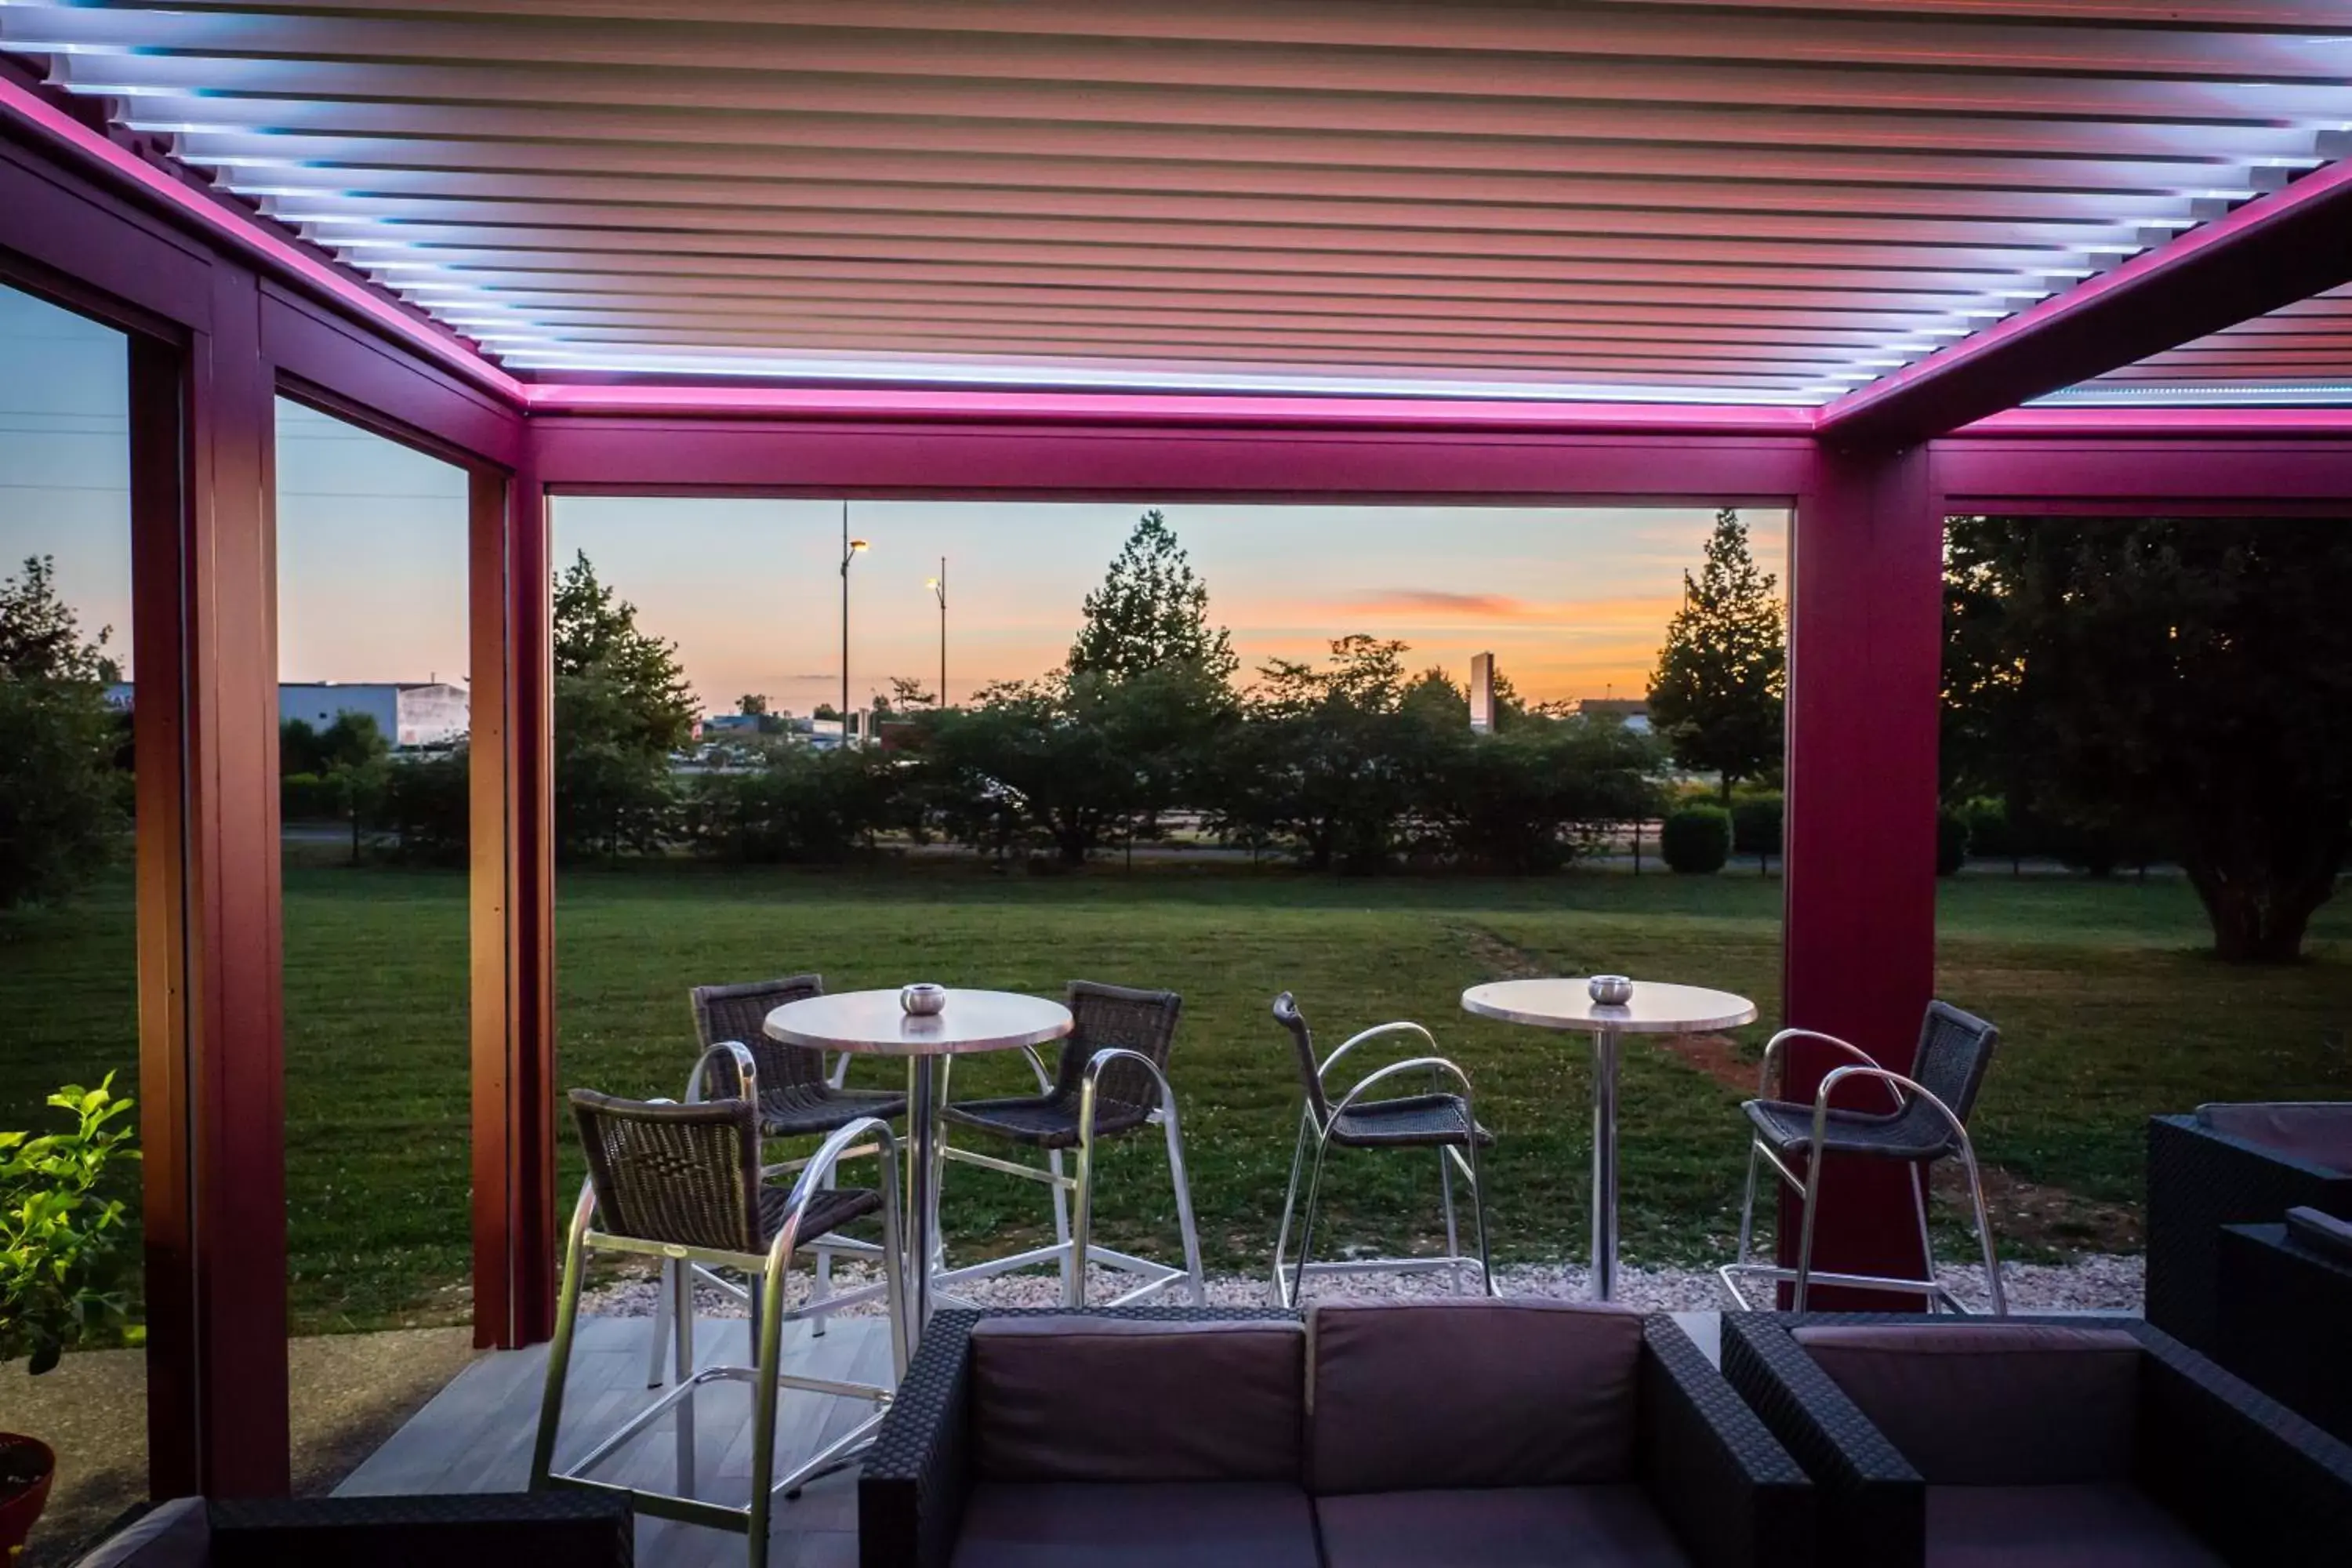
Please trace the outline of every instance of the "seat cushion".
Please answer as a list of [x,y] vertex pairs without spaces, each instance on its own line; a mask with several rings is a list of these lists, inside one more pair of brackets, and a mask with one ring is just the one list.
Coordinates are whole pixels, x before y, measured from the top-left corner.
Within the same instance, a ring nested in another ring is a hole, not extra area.
[[2141,1348],[2126,1331],[2012,1323],[1920,1323],[1914,1325],[1814,1324],[1798,1327],[1792,1335],[1931,1486],[2032,1486],[2122,1482],[2131,1471]]
[[2289,1208],[2284,1218],[2287,1239],[2310,1251],[2339,1264],[2352,1266],[2352,1221],[2309,1207]]
[[1478,1564],[1482,1568],[1530,1568],[1555,1564],[1593,1568],[1683,1568],[1690,1562],[1640,1488],[1630,1483],[1595,1486],[1396,1491],[1318,1498],[1315,1506],[1328,1568],[1423,1568],[1432,1564]]
[[[1916,1162],[1933,1161],[1958,1151],[1948,1122],[1923,1107],[1903,1115],[1832,1107],[1824,1121],[1823,1143],[1825,1150]],[[1744,1102],[1742,1109],[1758,1138],[1783,1158],[1806,1154],[1811,1147],[1814,1107],[1810,1103],[1759,1100]]]
[[1307,1497],[1294,1483],[1019,1483],[981,1482],[967,1500],[950,1568],[1318,1568],[1314,1517]]
[[2221,1568],[2224,1562],[2153,1500],[2128,1485],[1979,1487],[1931,1486],[1927,1489],[1927,1568]]
[[1299,1484],[1303,1439],[1305,1337],[1300,1325],[1289,1321],[1174,1321],[1077,1317],[982,1319],[971,1333],[973,1460],[980,1479],[995,1481],[1172,1482],[1266,1481]]
[[75,1568],[205,1568],[211,1560],[209,1519],[204,1499],[182,1497],[157,1504],[78,1560]]
[[1637,1373],[1644,1331],[1640,1314],[1621,1307],[1555,1301],[1465,1299],[1410,1304],[1317,1305],[1310,1318],[1308,1486],[1317,1494],[1477,1487],[1579,1486],[1629,1479],[1637,1424]]
[[2340,1174],[2352,1174],[2352,1101],[2339,1102],[2256,1102],[2203,1105],[2196,1112],[2199,1122],[2215,1131]]
[[1493,1147],[1493,1134],[1482,1126],[1474,1126],[1462,1098],[1454,1094],[1430,1093],[1355,1104],[1335,1117],[1331,1126],[1331,1142],[1348,1147],[1445,1146],[1466,1147],[1474,1137],[1481,1149]]

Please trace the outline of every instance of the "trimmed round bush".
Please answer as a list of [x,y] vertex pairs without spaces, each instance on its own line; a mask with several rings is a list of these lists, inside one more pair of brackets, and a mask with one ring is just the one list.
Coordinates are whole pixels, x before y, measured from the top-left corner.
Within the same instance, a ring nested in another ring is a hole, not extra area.
[[1720,871],[1727,862],[1733,845],[1733,824],[1730,813],[1716,805],[1685,806],[1670,813],[1663,821],[1660,836],[1661,853],[1672,871],[1685,874],[1712,874]]
[[1955,876],[1962,869],[1969,847],[1970,826],[1967,817],[1949,810],[1938,813],[1935,873],[1939,877]]

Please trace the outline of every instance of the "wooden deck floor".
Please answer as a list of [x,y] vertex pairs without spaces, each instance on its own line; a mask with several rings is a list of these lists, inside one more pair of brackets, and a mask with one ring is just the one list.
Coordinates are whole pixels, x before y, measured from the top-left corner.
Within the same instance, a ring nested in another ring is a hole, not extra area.
[[[336,1489],[339,1495],[521,1490],[526,1488],[546,1368],[546,1346],[484,1355],[471,1364]],[[706,1385],[599,1468],[598,1478],[737,1505],[749,1499],[751,1389],[744,1383],[720,1382]],[[658,1394],[644,1386],[648,1320],[589,1318],[581,1322],[570,1375],[557,1463],[567,1465]],[[853,1568],[856,1561],[855,1468],[811,1483],[797,1500],[777,1502],[771,1534],[771,1568]],[[806,1323],[786,1324],[786,1368],[813,1377],[888,1383],[888,1337],[881,1320],[841,1317],[822,1338],[810,1335]],[[745,1562],[744,1540],[721,1531],[640,1517],[636,1560],[642,1568],[716,1568]],[[786,1391],[781,1397],[777,1460],[780,1474],[872,1412],[870,1403]],[[696,1329],[698,1364],[748,1363],[746,1323],[702,1320]],[[681,1444],[681,1423],[691,1424],[690,1437]],[[695,1472],[683,1477],[689,1449]]]

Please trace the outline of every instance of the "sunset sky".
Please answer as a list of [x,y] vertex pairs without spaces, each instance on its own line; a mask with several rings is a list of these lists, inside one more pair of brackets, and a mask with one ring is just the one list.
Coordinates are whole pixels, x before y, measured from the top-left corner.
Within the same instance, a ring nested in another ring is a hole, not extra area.
[[[1270,657],[1317,657],[1331,638],[1358,631],[1409,642],[1413,668],[1435,663],[1462,681],[1473,653],[1487,650],[1529,699],[1638,695],[1680,591],[1681,571],[1696,565],[1713,515],[1705,510],[1229,506],[1163,503],[1247,672]],[[278,534],[280,675],[289,680],[415,680],[464,674],[464,483],[458,470],[289,405],[280,405]],[[678,643],[688,673],[708,708],[726,709],[749,691],[798,713],[837,697],[840,679],[839,501],[569,498],[554,508],[559,559],[584,551],[652,630]],[[856,502],[850,528],[873,546],[851,569],[851,692],[861,704],[897,674],[936,683],[939,612],[925,583],[948,558],[950,698],[961,701],[984,681],[1041,674],[1065,656],[1081,606],[1150,497],[1113,504]],[[89,625],[129,628],[122,344],[113,333],[0,289],[0,572],[35,552],[57,556],[61,586]],[[1786,517],[1753,508],[1746,513],[1759,562],[1781,575]]]

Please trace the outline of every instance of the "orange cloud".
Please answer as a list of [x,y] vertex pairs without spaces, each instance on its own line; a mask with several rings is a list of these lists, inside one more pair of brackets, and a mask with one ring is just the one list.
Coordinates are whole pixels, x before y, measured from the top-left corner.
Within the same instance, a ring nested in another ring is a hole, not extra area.
[[1509,620],[1542,618],[1546,613],[1538,607],[1505,595],[1414,589],[1390,589],[1378,592],[1357,608],[1372,611],[1402,609],[1444,616]]

